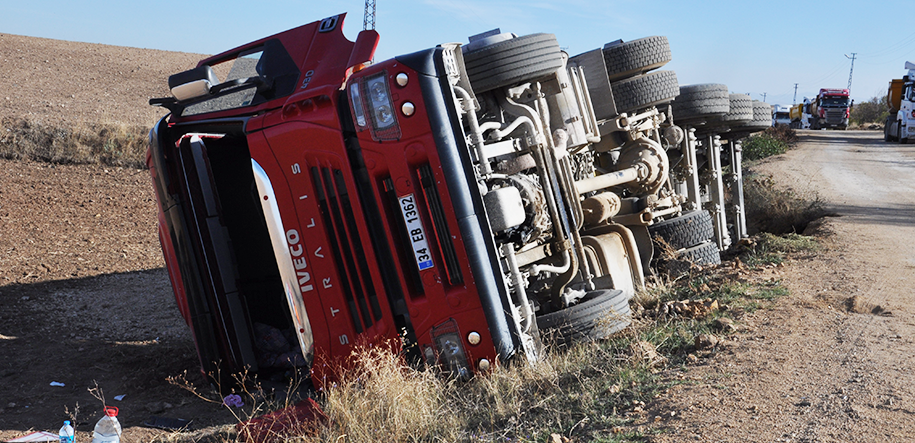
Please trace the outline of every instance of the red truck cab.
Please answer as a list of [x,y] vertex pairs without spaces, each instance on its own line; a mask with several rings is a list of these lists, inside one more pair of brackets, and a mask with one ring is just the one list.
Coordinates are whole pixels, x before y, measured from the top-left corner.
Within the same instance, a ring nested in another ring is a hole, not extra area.
[[815,108],[811,113],[811,129],[831,128],[845,130],[849,123],[850,111],[852,104],[850,98],[850,93],[849,89],[835,89],[821,88],[815,100]]
[[[508,45],[512,54],[537,44],[550,58],[530,62],[533,68],[499,74],[495,80],[471,74],[460,45],[445,45],[371,64],[378,34],[364,30],[353,43],[342,35],[343,14],[262,39],[198,62],[197,68],[169,77],[173,97],[150,101],[172,111],[151,132],[147,159],[159,203],[160,238],[178,305],[193,334],[205,375],[246,371],[269,375],[307,369],[318,384],[344,362],[357,344],[398,342],[409,357],[442,366],[462,376],[519,355],[537,358],[541,329],[556,329],[561,336],[605,336],[629,324],[628,300],[641,278],[640,258],[632,235],[625,227],[605,222],[586,232],[566,146],[554,146],[548,118],[541,118],[523,95],[541,83],[579,87],[567,97],[586,96],[584,85],[565,79],[565,65],[554,37],[544,34],[528,39],[502,35],[468,56]],[[556,105],[565,96],[559,86],[531,98],[563,114],[580,112]],[[560,124],[586,147],[579,113]],[[592,184],[589,196],[612,184]]]

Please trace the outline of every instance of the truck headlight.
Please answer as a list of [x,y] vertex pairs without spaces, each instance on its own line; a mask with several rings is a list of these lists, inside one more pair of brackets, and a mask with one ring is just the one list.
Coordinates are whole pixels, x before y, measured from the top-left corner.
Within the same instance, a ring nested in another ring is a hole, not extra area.
[[466,353],[463,347],[461,336],[456,323],[455,319],[451,319],[433,328],[431,332],[434,347],[440,364],[456,376],[462,378],[469,378],[471,374]]
[[358,130],[371,129],[372,137],[377,141],[392,141],[400,138],[401,132],[394,111],[394,106],[389,89],[387,72],[383,71],[377,74],[363,78],[355,79],[349,86],[349,98],[354,120]]

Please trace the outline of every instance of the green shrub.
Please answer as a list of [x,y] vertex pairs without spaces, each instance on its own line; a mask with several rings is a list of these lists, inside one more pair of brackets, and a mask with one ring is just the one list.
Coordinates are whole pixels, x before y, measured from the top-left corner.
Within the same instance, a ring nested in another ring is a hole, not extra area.
[[877,123],[883,125],[889,113],[886,103],[886,94],[882,97],[873,97],[866,101],[854,105],[851,110],[850,119],[852,124],[857,125],[863,125],[871,123]]
[[749,137],[742,143],[743,151],[743,158],[747,160],[756,160],[785,153],[788,149],[788,144],[768,132],[762,133]]

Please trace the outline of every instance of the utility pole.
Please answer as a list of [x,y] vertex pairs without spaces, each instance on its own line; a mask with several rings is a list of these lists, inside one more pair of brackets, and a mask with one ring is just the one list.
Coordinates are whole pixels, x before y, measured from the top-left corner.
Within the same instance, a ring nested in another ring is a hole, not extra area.
[[767,93],[764,92],[764,93],[759,94],[763,96],[763,101],[766,102],[766,99]]
[[366,0],[365,2],[364,23],[363,30],[375,30],[375,20],[376,4],[375,0]]
[[851,57],[850,57],[846,54],[845,53],[846,58],[852,59],[851,64],[851,65],[848,83],[849,94],[851,92],[852,78],[854,63],[856,57],[856,53],[852,53]]
[[798,83],[795,83],[794,86],[794,93],[793,104],[796,105],[796,96],[798,85]]

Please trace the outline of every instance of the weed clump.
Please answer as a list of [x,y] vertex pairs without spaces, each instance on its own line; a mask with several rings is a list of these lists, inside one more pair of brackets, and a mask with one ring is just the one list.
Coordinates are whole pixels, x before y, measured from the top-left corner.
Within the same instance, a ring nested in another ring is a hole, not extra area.
[[825,202],[816,195],[810,197],[798,195],[789,190],[779,189],[771,176],[747,175],[744,181],[744,198],[748,230],[751,235],[761,232],[766,232],[778,235],[792,233],[802,233],[812,221],[831,214],[825,207]]
[[330,425],[319,429],[318,441],[336,441],[342,436],[346,436],[347,441],[431,441],[439,439],[443,441],[457,441],[456,430],[461,428],[460,415],[454,409],[454,405],[447,401],[447,392],[454,389],[454,381],[437,376],[436,371],[427,371],[410,367],[402,357],[386,346],[357,348],[352,355],[352,368],[339,375],[339,380],[324,388],[324,409]]
[[148,143],[149,128],[140,126],[132,126],[116,123],[68,123],[53,124],[41,121],[7,117],[0,120],[0,157],[15,160],[27,160],[66,164],[99,164],[139,168],[145,168],[145,155]]
[[754,134],[743,140],[742,145],[743,158],[747,160],[756,160],[785,153],[797,143],[798,139],[796,131],[787,125],[781,124],[770,127],[760,133]]
[[816,251],[820,248],[820,244],[813,237],[792,233],[781,235],[776,235],[764,232],[756,235],[739,255],[744,264],[752,268],[767,265],[777,265],[783,263],[788,255]]

